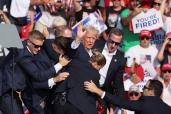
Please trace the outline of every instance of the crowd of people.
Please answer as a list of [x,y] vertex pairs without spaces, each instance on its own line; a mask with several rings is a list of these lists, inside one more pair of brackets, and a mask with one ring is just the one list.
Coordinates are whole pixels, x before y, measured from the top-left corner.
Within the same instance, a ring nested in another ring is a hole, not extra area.
[[[0,25],[15,25],[19,39],[24,48],[5,48],[0,44],[0,114],[90,114],[171,114],[171,24],[171,1],[167,0],[0,0]],[[133,25],[133,20],[138,15],[147,13],[152,10],[156,15],[160,15],[162,22],[162,26],[154,29],[142,29],[139,33],[135,32]],[[101,32],[97,26],[84,24],[82,20],[96,11],[98,21],[106,25],[107,29]],[[76,24],[78,25],[76,31],[71,28]]]

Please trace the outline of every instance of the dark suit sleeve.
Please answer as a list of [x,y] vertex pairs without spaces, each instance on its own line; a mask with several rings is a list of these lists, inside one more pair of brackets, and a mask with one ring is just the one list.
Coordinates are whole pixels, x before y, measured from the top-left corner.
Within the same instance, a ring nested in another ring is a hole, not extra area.
[[32,79],[36,81],[46,81],[54,76],[56,73],[54,66],[53,66],[50,68],[46,70],[40,70],[36,64],[31,59],[27,58],[28,59],[24,59],[19,62],[19,63],[24,71],[27,73],[28,73],[29,77],[30,75]]
[[117,95],[121,97],[124,97],[124,91],[123,76],[124,70],[126,62],[125,58],[124,60],[123,58],[122,62],[119,67],[116,74],[115,75],[113,81],[113,86],[112,84],[113,88],[113,91],[114,95]]
[[35,89],[49,89],[48,81],[39,82],[35,81],[32,82],[32,87]]
[[126,99],[115,96],[108,93],[107,92],[104,98],[104,100],[105,100],[111,103],[112,104],[122,108],[134,111],[141,111],[143,107],[143,101],[139,100],[135,101],[126,100]]

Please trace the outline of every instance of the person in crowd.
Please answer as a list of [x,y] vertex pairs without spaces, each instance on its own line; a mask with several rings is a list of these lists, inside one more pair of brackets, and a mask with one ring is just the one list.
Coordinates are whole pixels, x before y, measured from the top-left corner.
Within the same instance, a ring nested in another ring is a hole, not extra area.
[[157,58],[161,64],[161,65],[166,64],[171,64],[171,56],[170,58],[171,50],[171,34],[169,34],[171,33],[167,34],[162,46],[157,56]]
[[92,1],[90,0],[83,0],[83,6],[81,6],[79,2],[76,1],[78,0],[73,0],[73,2],[75,9],[75,13],[76,11],[75,16],[77,22],[78,22],[85,18],[86,17],[90,14],[96,11],[98,13],[100,13],[96,7],[94,6]]
[[[154,79],[157,74],[159,70],[159,64],[157,60],[156,59],[158,51],[156,47],[150,45],[151,32],[148,30],[142,30],[140,33],[140,37],[139,35],[140,40],[140,44],[130,48],[125,54],[125,57],[135,59],[135,62],[139,64],[143,67],[144,71],[144,79],[141,85],[144,85],[145,85],[145,83],[150,79]],[[143,86],[141,87],[141,91],[142,89]]]
[[[94,47],[101,51],[102,53],[105,57],[107,61],[106,62],[105,66],[99,71],[100,75],[100,79],[99,84],[100,82],[100,87],[104,89],[106,91],[112,94],[117,95],[121,97],[124,97],[124,92],[123,77],[124,69],[126,64],[126,60],[124,57],[124,53],[119,50],[118,47],[122,40],[122,34],[121,30],[117,28],[115,28],[111,29],[111,30],[107,41],[103,40],[105,39],[97,40],[97,41]],[[104,104],[105,108],[106,109],[107,109],[108,106],[109,108],[109,104],[107,103]],[[106,113],[107,110],[105,110]]]
[[[141,65],[138,64],[134,61],[132,64],[131,62],[132,60],[128,60],[132,58],[127,58],[127,66],[125,68],[125,73],[123,79],[124,77],[124,85],[125,91],[128,91],[129,89],[132,85],[136,85],[138,86],[141,82],[142,80],[143,82],[144,76],[144,70]],[[130,63],[128,62],[130,61]],[[130,66],[128,65],[130,64]]]
[[37,114],[35,113],[44,114],[45,112],[45,98],[47,97],[49,88],[51,88],[58,82],[65,80],[68,76],[69,74],[66,72],[64,72],[57,74],[62,67],[67,65],[70,61],[65,58],[65,57],[61,55],[59,58],[59,62],[55,64],[50,62],[50,61],[46,54],[41,49],[42,46],[44,42],[44,36],[39,31],[33,30],[35,31],[30,32],[29,37],[24,47],[25,48],[20,51],[21,56],[22,56],[19,62],[19,64],[24,72],[27,73],[27,86],[22,93],[22,98],[24,103],[28,109],[30,113]]
[[163,84],[164,87],[162,97],[163,101],[170,106],[171,106],[170,99],[171,101],[171,65],[169,64],[163,64],[161,68],[161,73],[162,71],[161,75],[161,79],[160,80]]
[[122,29],[121,23],[121,19],[120,14],[124,9],[124,8],[121,4],[121,0],[111,0],[113,5],[113,6],[108,7],[104,10],[103,15],[103,19],[106,24],[108,28],[106,32],[103,33],[104,40],[105,39],[109,38],[107,37],[109,33],[112,28],[117,28]]
[[121,98],[118,97],[110,94],[98,88],[97,87],[92,81],[88,81],[84,82],[84,86],[86,90],[96,94],[100,96],[101,98],[110,102],[113,104],[126,109],[136,111],[140,113],[141,114],[170,114],[171,112],[171,107],[164,103],[160,97],[161,97],[163,89],[163,86],[161,82],[157,80],[149,80],[144,87],[143,92],[142,98],[141,96],[140,99],[135,101],[131,101]]
[[[130,101],[134,101],[138,100],[141,96],[141,93],[138,87],[139,86],[133,85],[131,86],[130,87],[128,93],[128,98]],[[135,112],[133,111],[128,110],[124,109],[120,109],[119,111],[114,114],[135,114]]]
[[66,27],[67,23],[66,19],[62,18],[64,17],[58,16],[53,16],[48,12],[43,12],[42,15],[38,21],[35,25],[35,30],[37,30],[44,34],[45,35],[47,39],[55,39],[56,36],[61,36],[61,34],[62,30]]
[[[55,97],[53,101],[53,111],[52,109],[53,114],[97,114],[96,105],[96,96],[93,96],[95,95],[84,90],[84,86],[83,85],[84,81],[89,80],[95,80],[93,81],[97,84],[99,84],[99,82],[100,76],[98,71],[105,65],[106,61],[105,57],[100,52],[96,50],[92,50],[92,55],[88,61],[81,60],[76,58],[77,59],[72,59],[72,62],[67,66],[66,71],[69,72],[70,76],[61,84],[57,86],[57,88],[55,92]],[[60,88],[62,84],[66,84],[62,93],[58,93],[60,92],[58,88]],[[67,101],[64,100],[61,102],[62,99],[67,99],[65,100]]]
[[163,27],[162,27],[166,34],[170,33],[171,31],[171,25],[170,24],[171,20],[170,16],[165,15],[165,9],[168,7],[166,7],[170,2],[171,4],[170,0],[168,3],[167,0],[163,0],[162,2],[161,0],[160,11],[162,16],[163,22]]
[[[165,39],[165,32],[162,27],[160,28],[159,28],[153,31],[152,33],[151,44],[157,47],[158,50],[160,50],[160,47],[161,49],[163,43]],[[154,0],[152,3],[152,8],[158,10],[156,11],[160,11],[161,3],[163,1],[159,0]]]

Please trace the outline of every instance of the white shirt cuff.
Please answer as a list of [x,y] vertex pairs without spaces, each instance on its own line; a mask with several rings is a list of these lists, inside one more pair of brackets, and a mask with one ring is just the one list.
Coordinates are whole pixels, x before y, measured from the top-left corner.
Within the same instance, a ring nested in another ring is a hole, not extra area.
[[80,43],[76,43],[75,39],[71,44],[71,48],[73,49],[77,49],[79,47]]
[[101,96],[101,98],[102,100],[105,96],[106,92],[103,92]]
[[54,66],[56,73],[58,73],[60,69],[61,70],[62,69],[62,65],[59,63],[55,64]]
[[48,78],[48,84],[49,88],[52,88],[55,84],[54,80],[52,79],[54,78],[50,78],[49,80]]

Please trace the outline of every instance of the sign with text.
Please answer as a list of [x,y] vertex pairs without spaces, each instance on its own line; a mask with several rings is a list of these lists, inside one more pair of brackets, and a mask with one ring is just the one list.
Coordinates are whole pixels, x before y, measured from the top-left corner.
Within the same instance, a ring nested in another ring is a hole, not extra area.
[[97,12],[93,12],[95,13],[91,13],[90,15],[83,19],[75,25],[72,27],[72,30],[75,36],[76,36],[77,32],[77,28],[80,23],[82,23],[84,27],[85,27],[89,25],[94,26],[99,32],[100,33],[101,33],[107,29],[107,27],[102,20],[99,19],[99,16]]
[[153,9],[148,10],[145,14],[145,12],[142,12],[136,16],[132,19],[133,29],[134,33],[140,33],[141,30],[151,30],[149,31],[157,29],[163,26],[163,24],[162,17],[160,11],[156,11],[158,10],[151,8]]

